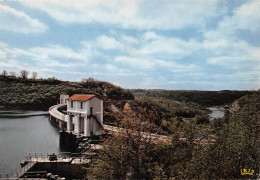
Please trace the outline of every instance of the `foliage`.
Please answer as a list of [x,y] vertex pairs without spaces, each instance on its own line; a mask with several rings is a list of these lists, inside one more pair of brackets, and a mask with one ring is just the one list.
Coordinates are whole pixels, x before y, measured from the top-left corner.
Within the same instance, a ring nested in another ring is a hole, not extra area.
[[150,90],[134,89],[130,91],[136,96],[140,96],[153,97],[151,98],[158,97],[162,97],[164,98],[182,102],[199,104],[200,105],[208,107],[211,106],[216,106],[220,105],[229,104],[233,102],[234,100],[246,95],[246,94],[250,94],[254,92],[252,91],[232,91],[228,90],[218,91],[207,91],[177,90]]
[[[260,138],[259,134],[260,124],[259,117],[260,119],[260,95],[256,93],[252,95],[248,95],[240,99],[240,110],[235,114],[226,122],[222,121],[222,128],[219,133],[216,143],[211,146],[200,147],[197,151],[195,151],[184,178],[210,179],[242,178],[250,178],[255,179],[259,171],[260,153]],[[254,176],[242,176],[239,169],[253,169],[255,172]]]
[[[229,113],[225,113],[225,118],[216,120],[212,125],[202,124],[197,124],[193,121],[187,121],[180,117],[171,118],[171,123],[169,128],[173,134],[169,137],[170,141],[153,143],[155,142],[145,140],[136,133],[128,133],[124,135],[121,133],[105,141],[103,150],[99,152],[98,156],[93,160],[88,170],[88,179],[245,179],[256,179],[259,174],[260,150],[259,146],[260,142],[259,132],[260,126],[260,93],[255,93],[243,97],[238,100],[240,108],[232,117]],[[144,125],[140,119],[137,121],[132,121],[129,126],[124,124],[124,127],[133,129],[137,132],[144,131]],[[245,175],[241,175],[240,169],[253,169],[255,172],[253,176]],[[216,136],[211,132],[217,132]],[[154,115],[152,119],[157,117]],[[204,118],[203,116],[198,118]]]
[[[153,126],[150,124],[143,125],[141,119],[125,119],[121,121],[121,126],[126,128],[121,130],[118,134],[113,134],[112,138],[105,140],[103,144],[103,149],[98,152],[98,156],[91,161],[93,162],[88,169],[87,175],[89,179],[126,179],[130,178],[135,179],[150,179],[154,176],[153,155],[153,151],[156,144],[152,141],[152,137],[150,133],[152,130]],[[147,134],[143,135],[146,130]]]
[[[59,99],[59,94],[64,92],[70,95],[77,94],[94,94],[105,97],[105,99],[134,99],[133,95],[128,91],[124,90],[109,83],[97,81],[88,82],[84,84],[76,82],[61,81],[55,78],[45,79],[25,79],[17,77],[9,76],[0,76],[0,107],[8,108],[23,109],[40,109],[47,110],[51,105],[57,104],[57,100]],[[114,92],[112,94],[108,92]]]

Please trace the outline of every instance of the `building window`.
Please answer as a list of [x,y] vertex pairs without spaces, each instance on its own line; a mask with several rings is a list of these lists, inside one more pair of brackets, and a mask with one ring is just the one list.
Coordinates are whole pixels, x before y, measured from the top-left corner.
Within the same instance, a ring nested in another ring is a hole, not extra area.
[[71,101],[71,108],[73,108],[73,101]]
[[83,102],[80,103],[80,108],[83,109]]
[[90,107],[90,115],[93,115],[93,107]]

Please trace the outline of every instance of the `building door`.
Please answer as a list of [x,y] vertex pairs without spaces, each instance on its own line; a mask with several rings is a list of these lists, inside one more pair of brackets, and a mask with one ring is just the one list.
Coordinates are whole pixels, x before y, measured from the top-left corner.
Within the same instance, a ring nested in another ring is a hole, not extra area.
[[93,107],[90,107],[90,116],[91,114],[90,123],[90,134],[93,134],[93,129],[94,124],[93,120],[94,122],[93,115]]
[[93,134],[93,128],[94,122],[93,121],[93,117],[91,117],[90,120],[90,134]]
[[80,133],[83,133],[84,135],[84,117],[80,117]]

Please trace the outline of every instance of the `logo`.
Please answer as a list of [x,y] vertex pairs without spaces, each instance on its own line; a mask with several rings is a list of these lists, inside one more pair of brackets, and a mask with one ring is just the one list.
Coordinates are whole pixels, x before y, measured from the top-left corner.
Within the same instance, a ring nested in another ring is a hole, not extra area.
[[240,172],[241,170],[241,175],[253,175],[254,174],[254,170],[248,169],[241,169]]

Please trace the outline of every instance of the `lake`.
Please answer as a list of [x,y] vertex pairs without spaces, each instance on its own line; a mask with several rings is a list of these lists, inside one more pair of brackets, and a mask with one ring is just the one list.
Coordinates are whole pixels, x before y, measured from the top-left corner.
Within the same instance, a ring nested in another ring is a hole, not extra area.
[[[45,111],[14,111],[0,111],[0,173],[5,172],[9,172],[14,169],[18,167],[20,163],[29,152],[46,153],[56,153],[60,151],[59,146],[59,133],[58,129],[51,125],[48,119],[48,115],[42,115],[48,113]],[[38,114],[40,116],[34,116]]]

